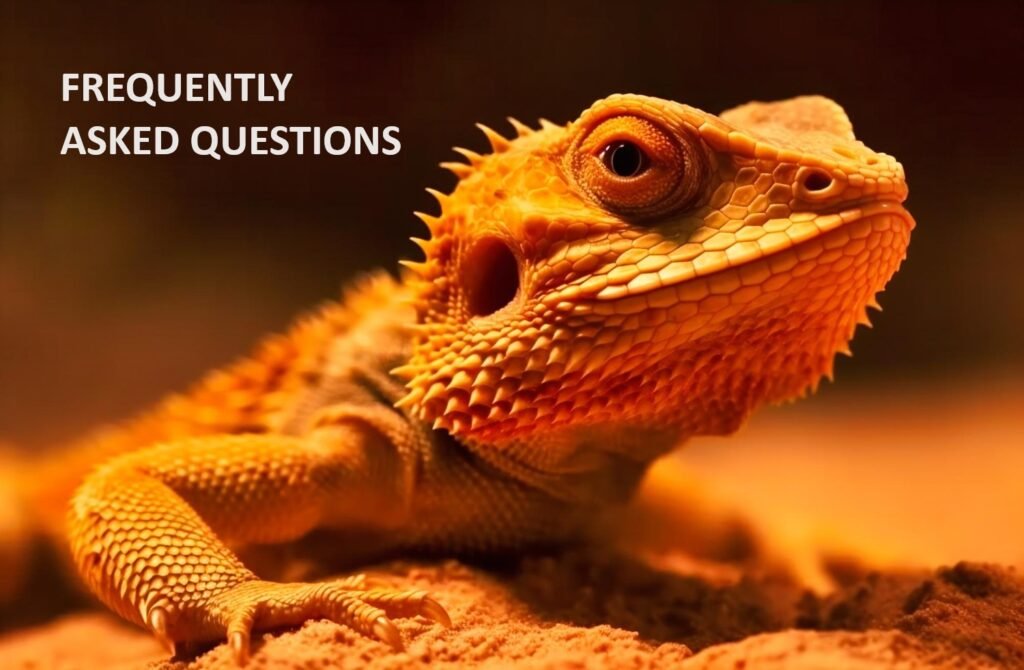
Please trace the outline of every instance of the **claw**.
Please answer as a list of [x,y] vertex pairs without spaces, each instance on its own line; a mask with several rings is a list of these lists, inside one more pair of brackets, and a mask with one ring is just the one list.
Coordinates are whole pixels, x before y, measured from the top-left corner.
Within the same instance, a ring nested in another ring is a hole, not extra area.
[[235,613],[227,627],[227,634],[228,642],[236,662],[240,666],[245,664],[249,657],[252,625],[255,618],[255,607],[251,605],[243,607]]
[[168,617],[167,610],[163,607],[157,606],[150,611],[148,623],[160,643],[167,648],[169,652],[172,656],[176,655],[176,644],[168,637]]
[[382,616],[376,619],[373,625],[373,633],[380,639],[391,646],[396,651],[402,651],[404,646],[399,629],[387,618]]
[[421,614],[426,617],[440,624],[446,628],[450,628],[452,624],[450,617],[444,608],[435,600],[428,596],[423,598],[421,605]]
[[235,631],[229,634],[229,643],[236,663],[240,666],[245,665],[248,660],[250,647],[250,640],[247,631]]
[[153,608],[149,614],[149,627],[159,636],[166,636],[167,630],[167,613],[164,608],[159,606]]

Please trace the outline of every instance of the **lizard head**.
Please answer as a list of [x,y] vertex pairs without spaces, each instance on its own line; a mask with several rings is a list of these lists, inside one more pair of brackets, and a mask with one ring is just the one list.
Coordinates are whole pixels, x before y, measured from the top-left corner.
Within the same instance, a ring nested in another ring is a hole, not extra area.
[[913,221],[901,204],[908,194],[902,167],[892,157],[874,152],[855,139],[850,122],[838,104],[819,96],[745,105],[716,116],[679,103],[635,95],[615,95],[596,103],[566,127],[543,122],[537,131],[511,120],[519,136],[508,140],[483,126],[493,151],[485,156],[457,148],[470,162],[445,165],[461,178],[451,195],[438,193],[440,216],[421,215],[432,235],[419,243],[427,259],[408,264],[419,316],[412,360],[396,372],[407,379],[408,395],[400,402],[422,418],[463,438],[500,442],[540,431],[631,426],[663,427],[682,435],[731,432],[757,405],[799,397],[831,373],[834,354],[845,351],[855,328],[904,257]]

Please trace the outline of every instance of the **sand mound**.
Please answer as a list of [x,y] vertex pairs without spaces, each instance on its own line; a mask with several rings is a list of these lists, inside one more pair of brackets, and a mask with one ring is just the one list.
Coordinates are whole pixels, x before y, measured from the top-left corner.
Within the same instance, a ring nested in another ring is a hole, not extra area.
[[[819,599],[782,578],[748,576],[726,583],[700,575],[677,575],[656,571],[627,558],[573,550],[564,554],[528,557],[506,567],[471,567],[454,561],[439,564],[389,563],[367,574],[381,584],[431,589],[452,615],[454,627],[448,631],[423,620],[399,621],[407,646],[401,654],[328,621],[309,622],[299,629],[255,635],[250,668],[318,668],[503,667],[517,662],[543,668],[828,668],[875,669],[1024,667],[1024,579],[1012,570],[988,565],[962,564],[932,573],[874,573],[852,581],[834,595]],[[193,650],[170,662],[149,636],[118,624],[110,615],[96,613],[72,615],[41,628],[11,633],[0,641],[4,668],[132,668],[151,664],[164,670],[232,668],[227,647]]]

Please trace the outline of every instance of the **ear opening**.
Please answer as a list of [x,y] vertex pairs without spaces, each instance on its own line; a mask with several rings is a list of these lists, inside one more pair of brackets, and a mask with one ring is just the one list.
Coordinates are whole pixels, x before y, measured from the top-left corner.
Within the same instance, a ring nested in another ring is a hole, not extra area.
[[520,284],[518,262],[513,252],[505,242],[495,237],[484,237],[473,246],[464,262],[462,270],[462,279],[470,313],[473,317],[490,315],[509,304],[515,297],[518,292]]

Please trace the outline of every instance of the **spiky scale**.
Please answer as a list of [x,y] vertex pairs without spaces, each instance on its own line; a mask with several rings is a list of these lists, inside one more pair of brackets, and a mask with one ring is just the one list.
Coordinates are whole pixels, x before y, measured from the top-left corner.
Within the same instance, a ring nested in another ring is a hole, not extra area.
[[429,276],[431,267],[431,262],[421,262],[403,259],[398,261],[399,264],[420,276],[425,277]]
[[476,126],[485,135],[489,142],[493,153],[501,153],[508,150],[511,145],[510,141],[491,128],[481,123],[477,123]]
[[495,394],[494,401],[496,403],[505,401],[511,398],[515,395],[515,390],[512,385],[506,384],[501,384],[498,388]]
[[408,239],[421,249],[425,254],[429,255],[433,247],[433,244],[431,240],[420,238],[415,237],[411,237]]
[[443,209],[450,199],[450,195],[442,192],[428,186],[425,190],[436,200]]
[[460,179],[466,178],[474,172],[472,166],[461,163],[448,161],[444,161],[438,164],[442,168],[448,170],[454,174]]
[[413,214],[427,227],[432,236],[436,236],[440,231],[442,221],[440,217],[422,212],[416,210]]
[[[478,373],[473,383],[477,387],[486,386],[495,387],[500,380],[501,376],[501,372],[493,367],[482,367]],[[483,365],[483,361],[481,361],[481,366]]]
[[510,415],[521,414],[531,409],[531,402],[527,399],[521,396],[519,396],[514,399],[510,409]]
[[541,384],[546,384],[563,378],[564,368],[562,365],[556,363],[552,364],[549,363],[541,380]]
[[508,122],[512,125],[516,132],[518,137],[525,137],[535,132],[530,127],[513,117],[507,117]]
[[483,160],[483,156],[477,152],[469,149],[457,146],[453,146],[452,149],[467,159],[471,165],[475,167],[481,164]]
[[424,403],[428,402],[436,398],[443,397],[446,395],[446,386],[440,382],[435,382],[428,390],[423,400]]
[[468,390],[473,387],[474,379],[466,370],[459,370],[453,377],[449,385],[450,388],[456,388],[464,390]]
[[469,406],[481,406],[485,407],[489,406],[493,399],[495,394],[494,390],[486,387],[478,386],[471,391],[469,402]]
[[454,395],[450,397],[443,413],[448,414],[454,414],[463,412],[468,408],[464,400],[458,396]]

